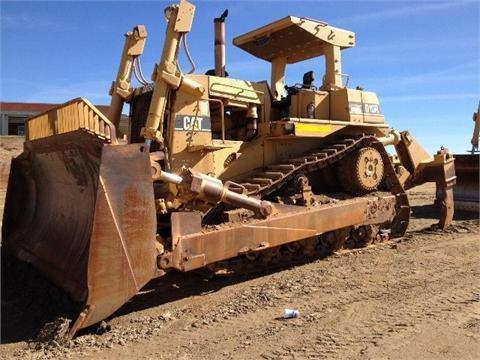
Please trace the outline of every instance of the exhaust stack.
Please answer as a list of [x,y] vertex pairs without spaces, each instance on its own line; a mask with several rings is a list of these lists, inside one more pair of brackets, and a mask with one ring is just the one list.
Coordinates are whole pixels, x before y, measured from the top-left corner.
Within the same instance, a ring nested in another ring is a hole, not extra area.
[[225,65],[225,20],[228,15],[228,9],[226,9],[221,15],[220,17],[214,19],[214,44],[215,54],[214,52],[215,60],[215,76],[224,77],[226,76]]

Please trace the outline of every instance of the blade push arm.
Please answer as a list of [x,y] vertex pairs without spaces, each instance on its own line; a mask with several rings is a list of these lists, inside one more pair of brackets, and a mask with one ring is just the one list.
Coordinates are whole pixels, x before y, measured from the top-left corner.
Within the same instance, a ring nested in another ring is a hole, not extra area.
[[125,42],[118,70],[116,80],[112,82],[112,85],[110,90],[111,100],[108,117],[118,130],[122,111],[125,100],[129,98],[132,92],[130,84],[135,57],[142,55],[147,35],[146,29],[142,24],[134,27],[132,31],[127,32],[125,35]]
[[178,89],[198,97],[202,95],[205,90],[201,85],[181,74],[177,67],[178,52],[182,36],[190,31],[193,19],[195,7],[187,1],[181,0],[179,4],[171,5],[165,9],[165,15],[168,22],[163,50],[159,64],[157,64],[152,77],[154,81],[154,89],[146,123],[146,125],[142,130],[142,135],[145,137],[147,146],[153,141],[157,141],[162,146],[164,141],[162,131],[167,99],[170,92]]

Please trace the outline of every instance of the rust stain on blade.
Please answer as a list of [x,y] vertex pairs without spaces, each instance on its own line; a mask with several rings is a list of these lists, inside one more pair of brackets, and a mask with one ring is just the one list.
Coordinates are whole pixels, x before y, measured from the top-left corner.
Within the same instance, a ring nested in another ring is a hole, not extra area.
[[90,244],[88,267],[88,297],[85,305],[84,316],[79,317],[71,329],[71,335],[78,329],[86,327],[104,319],[113,313],[138,292],[153,276],[155,269],[155,253],[156,217],[148,153],[141,152],[138,144],[130,145],[104,146],[100,171],[101,180],[98,190],[93,229]]
[[3,245],[23,260],[31,263],[46,275],[53,283],[62,288],[75,300],[81,302],[86,299],[88,250],[93,221],[93,210],[95,206],[100,160],[103,144],[98,139],[82,132],[77,132],[26,142],[23,154],[13,160],[5,206],[4,219],[2,231]]
[[21,259],[30,262],[58,286],[63,289],[76,301],[85,305],[70,331],[71,336],[79,329],[93,324],[109,316],[131,298],[144,285],[152,278],[155,270],[155,251],[156,217],[149,154],[142,152],[140,144],[122,145],[107,145],[95,136],[81,130],[25,142],[25,151],[12,162],[2,230],[2,244]]
[[[138,292],[139,288],[136,280],[134,270],[132,264],[131,258],[126,243],[123,233],[119,225],[119,219],[117,219],[117,214],[112,207],[111,202],[109,198],[108,191],[105,191],[105,197],[109,208],[113,216],[113,220],[122,245],[123,249],[128,265],[130,272],[131,278],[135,285]],[[100,182],[103,188],[106,189],[105,183],[104,182],[102,176],[100,176]]]

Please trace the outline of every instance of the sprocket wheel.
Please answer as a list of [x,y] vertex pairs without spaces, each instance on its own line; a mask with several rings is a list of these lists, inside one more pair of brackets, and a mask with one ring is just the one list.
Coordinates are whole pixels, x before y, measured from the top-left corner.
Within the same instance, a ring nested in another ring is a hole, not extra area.
[[365,147],[351,155],[344,161],[340,169],[341,173],[339,174],[342,184],[347,191],[356,195],[365,193],[377,189],[381,182],[384,176],[384,164],[380,153],[374,147]]

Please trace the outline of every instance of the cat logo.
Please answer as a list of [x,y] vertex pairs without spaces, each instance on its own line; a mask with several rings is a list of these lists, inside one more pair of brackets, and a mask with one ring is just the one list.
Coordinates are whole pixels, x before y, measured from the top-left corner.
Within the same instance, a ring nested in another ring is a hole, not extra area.
[[379,105],[377,104],[362,103],[356,102],[349,102],[350,114],[360,115],[364,114],[365,115],[382,115]]
[[187,115],[177,115],[175,119],[175,130],[186,131],[205,131],[207,132],[211,130],[211,123],[210,118],[206,116],[202,117],[191,116]]

